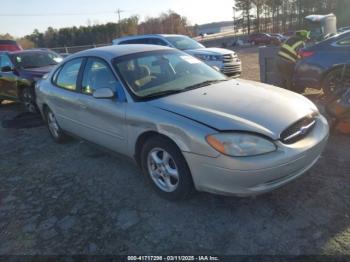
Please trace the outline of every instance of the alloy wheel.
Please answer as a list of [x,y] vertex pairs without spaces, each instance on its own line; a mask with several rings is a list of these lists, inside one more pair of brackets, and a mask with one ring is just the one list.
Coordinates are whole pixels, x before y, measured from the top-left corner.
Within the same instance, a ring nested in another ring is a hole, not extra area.
[[31,91],[27,88],[26,87],[23,91],[22,96],[23,103],[25,107],[25,108],[28,112],[35,113],[37,112],[36,107],[34,101],[34,96]]
[[50,131],[50,133],[54,136],[52,137],[58,138],[59,136],[59,127],[57,123],[56,119],[54,115],[50,110],[47,114],[47,119],[48,127]]
[[172,156],[168,152],[163,149],[159,148],[155,148],[150,151],[147,158],[148,172],[156,186],[160,189],[165,192],[173,192],[177,189],[179,182],[179,174],[177,166]]

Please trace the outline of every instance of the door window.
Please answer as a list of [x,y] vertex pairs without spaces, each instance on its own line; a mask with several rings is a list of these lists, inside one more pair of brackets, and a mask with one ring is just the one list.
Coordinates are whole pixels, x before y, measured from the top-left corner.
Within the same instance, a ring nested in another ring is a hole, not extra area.
[[115,92],[116,88],[117,81],[113,73],[107,63],[102,60],[94,58],[89,58],[89,59],[86,65],[83,77],[82,88],[82,92],[85,94],[92,94],[96,89],[103,88],[109,88]]
[[79,73],[80,68],[82,63],[82,59],[81,58],[79,59],[75,59],[66,63],[63,67],[59,72],[56,79],[55,80],[55,84],[60,87],[70,90],[75,91],[77,88],[77,81]]
[[0,68],[7,66],[8,66],[12,67],[12,63],[10,59],[7,55],[0,55]]
[[147,39],[143,38],[139,38],[137,39],[133,39],[124,41],[119,44],[125,45],[123,44],[147,44]]
[[162,40],[158,38],[149,38],[148,40],[148,44],[156,45],[167,46],[167,43]]

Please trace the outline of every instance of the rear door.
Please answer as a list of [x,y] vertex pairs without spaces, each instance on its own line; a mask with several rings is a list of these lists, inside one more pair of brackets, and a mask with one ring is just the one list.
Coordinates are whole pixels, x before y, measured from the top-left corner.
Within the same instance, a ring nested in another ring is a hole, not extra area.
[[[87,61],[82,78],[81,91],[79,95],[79,121],[84,131],[80,133],[80,136],[95,143],[120,153],[126,153],[127,144],[126,141],[126,124],[125,113],[127,104],[124,97],[125,97],[120,83],[115,76],[109,65],[103,60],[99,58],[91,57]],[[115,92],[116,97],[111,99],[97,99],[92,96],[93,92],[100,88],[109,88]]]
[[12,62],[7,54],[0,54],[0,96],[5,97],[12,99],[17,99],[17,86],[18,76],[13,72],[15,71],[10,71],[4,72],[2,69],[5,67],[9,67],[13,69],[14,67],[13,63]]
[[82,70],[81,70],[85,60],[82,58],[77,58],[67,62],[58,69],[54,74],[52,80],[53,85],[52,90],[52,97],[47,101],[51,101],[50,102],[49,106],[53,111],[60,126],[63,129],[77,135],[81,132],[81,127],[79,124],[79,117],[78,113],[80,108],[78,98],[78,80],[81,76]]

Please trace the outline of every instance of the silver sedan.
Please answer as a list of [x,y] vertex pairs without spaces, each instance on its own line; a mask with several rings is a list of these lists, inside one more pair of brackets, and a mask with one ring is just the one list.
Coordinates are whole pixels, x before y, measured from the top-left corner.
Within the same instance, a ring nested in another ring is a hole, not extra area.
[[180,199],[190,195],[194,189],[219,194],[244,196],[260,194],[277,188],[302,175],[316,163],[326,145],[329,129],[327,122],[312,102],[302,96],[286,90],[246,80],[231,80],[197,59],[183,52],[165,47],[146,45],[121,45],[88,50],[69,56],[36,86],[37,104],[48,126],[52,138],[59,143],[65,142],[69,134],[76,136],[135,159],[158,193],[170,199]]

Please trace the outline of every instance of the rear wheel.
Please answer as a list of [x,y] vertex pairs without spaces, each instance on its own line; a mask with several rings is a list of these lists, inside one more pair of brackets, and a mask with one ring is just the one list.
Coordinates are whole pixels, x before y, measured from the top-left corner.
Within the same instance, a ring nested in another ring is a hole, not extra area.
[[26,111],[33,113],[38,113],[38,110],[35,102],[35,98],[34,89],[29,87],[26,87],[22,89],[20,96],[21,102],[22,102],[24,106]]
[[47,126],[51,136],[57,144],[58,143],[62,143],[66,142],[69,138],[59,126],[57,122],[56,118],[53,112],[48,108],[46,108],[44,112],[45,112],[45,118]]
[[345,88],[350,86],[350,75],[348,71],[344,72],[343,67],[340,67],[333,70],[326,75],[323,81],[322,88],[323,86],[323,91],[325,95],[327,98],[331,98],[337,95],[341,91]]
[[156,192],[167,199],[176,200],[184,199],[190,196],[194,190],[191,173],[181,152],[172,142],[165,138],[160,136],[152,138],[146,142],[142,149],[141,156],[141,165],[143,172],[148,178]]

